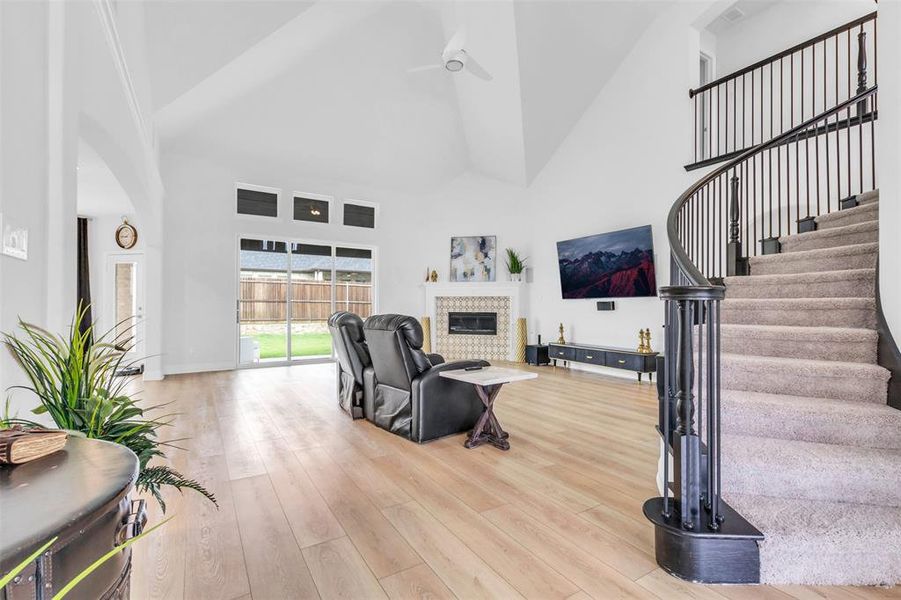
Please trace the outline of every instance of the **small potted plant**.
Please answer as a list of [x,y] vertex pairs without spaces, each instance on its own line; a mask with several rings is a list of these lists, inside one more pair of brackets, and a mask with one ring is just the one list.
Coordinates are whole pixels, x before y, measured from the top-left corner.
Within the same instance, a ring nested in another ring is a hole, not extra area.
[[526,265],[526,259],[521,257],[516,251],[511,248],[507,248],[506,251],[507,255],[506,264],[510,276],[510,280],[514,282],[522,282],[522,274]]

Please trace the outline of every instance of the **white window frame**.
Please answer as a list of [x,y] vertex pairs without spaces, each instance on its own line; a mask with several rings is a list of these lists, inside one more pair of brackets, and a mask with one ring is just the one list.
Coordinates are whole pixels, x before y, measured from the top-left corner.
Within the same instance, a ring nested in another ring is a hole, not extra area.
[[[302,223],[317,226],[328,226],[333,224],[335,200],[334,196],[330,196],[321,194],[298,191],[293,191],[291,197],[290,218],[293,223]],[[295,219],[294,214],[294,197],[299,197],[321,201],[326,201],[330,207],[328,209],[329,213],[328,221],[323,223],[320,222]],[[342,213],[342,223],[343,221],[343,211]]]
[[[363,229],[364,230],[377,230],[379,223],[379,204],[375,202],[345,198],[342,202],[342,209],[340,225],[343,227],[351,228],[357,230]],[[348,204],[374,208],[374,220],[373,227],[370,228],[348,225],[344,224],[344,207]]]
[[[282,193],[282,189],[259,185],[239,182],[235,182],[233,198],[235,202],[235,216],[240,219],[246,219],[272,223],[283,218],[282,203],[283,205]],[[272,217],[261,215],[251,215],[238,212],[237,207],[237,194],[239,189],[276,194],[276,215]],[[292,214],[293,212],[293,204],[292,206]]]

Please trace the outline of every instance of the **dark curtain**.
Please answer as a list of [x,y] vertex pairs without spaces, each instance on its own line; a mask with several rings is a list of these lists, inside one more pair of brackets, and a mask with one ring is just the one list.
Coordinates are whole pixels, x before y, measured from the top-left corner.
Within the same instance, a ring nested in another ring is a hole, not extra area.
[[88,231],[89,219],[78,217],[77,242],[78,249],[77,254],[77,294],[79,310],[85,309],[81,317],[79,328],[83,334],[92,326],[92,316],[90,282]]

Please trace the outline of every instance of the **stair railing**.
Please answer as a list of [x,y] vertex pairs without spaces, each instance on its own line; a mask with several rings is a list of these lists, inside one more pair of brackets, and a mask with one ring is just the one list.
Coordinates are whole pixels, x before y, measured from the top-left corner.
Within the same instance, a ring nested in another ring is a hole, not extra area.
[[[725,289],[721,284],[723,275],[747,274],[749,256],[758,254],[756,233],[768,236],[759,240],[763,253],[778,252],[778,236],[796,233],[816,216],[831,209],[831,202],[811,204],[810,198],[804,211],[797,204],[794,215],[804,217],[790,223],[790,196],[783,203],[780,190],[764,184],[782,176],[781,166],[765,160],[776,148],[797,159],[786,178],[787,184],[800,185],[801,178],[821,176],[807,172],[817,167],[803,168],[798,158],[810,140],[852,130],[857,146],[847,143],[858,159],[838,166],[840,180],[854,181],[860,193],[865,191],[865,171],[872,175],[869,181],[875,189],[875,151],[873,121],[866,119],[866,106],[875,106],[877,86],[873,86],[747,151],[701,178],[680,196],[668,213],[667,230],[671,254],[671,285],[658,291],[665,304],[665,326],[664,395],[659,425],[665,448],[673,454],[672,493],[670,489],[670,460],[664,460],[664,486],[660,512],[665,524],[689,532],[718,532],[727,518],[741,519],[722,501],[720,441],[720,311]],[[777,212],[779,227],[773,227]],[[761,229],[759,220],[770,225]]]
[[[878,84],[876,56],[877,13],[873,12],[690,91],[694,121],[693,160],[685,170],[697,169],[735,158],[746,150],[794,127],[805,119],[864,91],[872,84]],[[865,111],[870,119],[876,117],[876,107],[871,105],[872,111]],[[873,56],[873,65],[870,71],[868,57]]]

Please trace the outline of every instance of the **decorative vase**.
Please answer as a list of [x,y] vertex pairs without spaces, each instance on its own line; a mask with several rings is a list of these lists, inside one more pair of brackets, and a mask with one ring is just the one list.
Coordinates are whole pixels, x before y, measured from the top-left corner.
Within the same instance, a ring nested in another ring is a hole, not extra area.
[[521,272],[519,273],[511,273],[510,276],[510,280],[513,282],[521,282],[522,280],[522,274]]
[[525,363],[526,361],[527,329],[527,323],[526,318],[518,318],[516,326],[516,354],[515,356],[516,362]]
[[423,341],[422,348],[423,352],[428,353],[432,353],[431,344],[431,324],[429,316],[423,316],[420,320],[423,333]]

